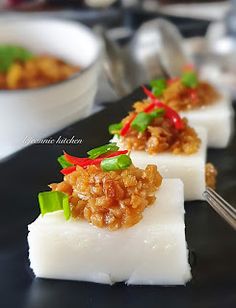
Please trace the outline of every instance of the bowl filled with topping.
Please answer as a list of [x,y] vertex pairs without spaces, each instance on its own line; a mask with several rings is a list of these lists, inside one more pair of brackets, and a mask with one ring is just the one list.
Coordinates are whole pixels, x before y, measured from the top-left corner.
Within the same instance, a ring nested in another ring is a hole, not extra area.
[[37,141],[63,128],[90,113],[96,92],[100,63],[100,43],[93,33],[86,27],[78,23],[53,19],[19,19],[13,21],[12,19],[0,21],[0,99],[3,105],[0,119],[1,127],[0,140],[1,144],[0,159],[4,158],[27,145],[26,138]]

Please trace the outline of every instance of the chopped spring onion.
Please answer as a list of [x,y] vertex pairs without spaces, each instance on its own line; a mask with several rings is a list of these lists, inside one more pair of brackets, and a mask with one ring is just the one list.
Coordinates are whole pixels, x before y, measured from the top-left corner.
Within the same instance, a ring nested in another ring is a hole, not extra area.
[[62,155],[58,157],[57,160],[63,169],[69,167],[74,166],[69,162],[67,161],[64,155]]
[[148,126],[151,122],[152,121],[152,117],[150,117],[150,115],[144,112],[140,112],[133,121],[131,125],[131,127],[141,132],[144,132]]
[[144,132],[147,128],[150,123],[151,123],[154,118],[162,116],[164,114],[164,110],[162,109],[158,109],[150,113],[140,112],[133,121],[131,125],[131,127],[139,131],[140,132]]
[[153,119],[164,115],[165,114],[165,110],[160,108],[158,109],[157,109],[150,113],[149,114],[152,118]]
[[122,127],[122,123],[120,122],[121,123],[117,123],[109,125],[108,129],[110,134],[118,134]]
[[198,78],[196,72],[192,71],[187,71],[183,73],[181,80],[183,84],[187,87],[191,88],[195,88],[198,84]]
[[67,221],[70,218],[71,214],[70,208],[68,195],[64,193],[57,191],[50,191],[48,192],[42,192],[38,194],[39,206],[40,206],[41,214],[43,215],[47,213],[56,211],[60,210],[64,210],[64,215]]
[[33,54],[29,51],[26,49],[22,47],[11,45],[0,45],[0,72],[7,72],[8,70],[15,61],[20,61],[24,62],[33,57]]
[[166,88],[167,87],[167,83],[165,79],[159,79],[151,81],[150,86],[151,84],[153,94],[158,97],[159,96],[161,96]]
[[128,168],[132,163],[132,162],[129,156],[124,154],[118,156],[104,159],[101,163],[101,167],[103,171],[111,171],[122,170]]
[[109,143],[111,144],[107,144],[93,149],[87,152],[87,155],[88,153],[90,159],[94,159],[100,156],[109,152],[114,152],[118,150],[120,148],[115,144],[117,143]]

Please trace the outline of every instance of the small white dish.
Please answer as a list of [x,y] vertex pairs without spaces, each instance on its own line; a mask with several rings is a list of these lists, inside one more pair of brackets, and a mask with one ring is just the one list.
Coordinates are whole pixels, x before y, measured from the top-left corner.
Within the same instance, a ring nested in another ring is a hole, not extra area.
[[0,90],[1,113],[0,114],[0,159],[6,157],[27,145],[24,141],[26,137],[31,137],[35,139],[41,139],[63,128],[79,119],[88,115],[92,107],[97,88],[98,77],[100,64],[100,42],[88,28],[78,23],[53,19],[31,18],[8,19],[4,18],[0,23],[0,44],[10,44],[19,45],[27,48],[36,54],[50,54],[58,57],[75,65],[81,66],[82,70],[68,79],[59,83],[36,89],[16,90],[7,91]]

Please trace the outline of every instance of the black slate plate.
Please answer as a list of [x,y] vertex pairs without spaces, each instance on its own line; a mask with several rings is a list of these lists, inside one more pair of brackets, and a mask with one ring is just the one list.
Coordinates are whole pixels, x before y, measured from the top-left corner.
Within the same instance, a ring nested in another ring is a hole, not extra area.
[[[37,202],[37,193],[46,189],[48,183],[61,179],[56,159],[64,149],[73,154],[82,155],[90,148],[107,142],[109,138],[107,127],[109,123],[119,121],[129,109],[133,101],[141,96],[141,91],[137,90],[133,95],[114,104],[110,104],[102,111],[77,123],[57,134],[66,137],[75,136],[84,140],[83,144],[78,146],[50,145],[34,145],[25,149],[0,165],[1,182],[0,187],[1,198],[0,205],[0,308],[28,308],[97,307],[101,308],[136,307],[171,307],[189,308],[194,307],[221,307],[227,308],[236,307],[236,234],[205,202],[191,202],[186,205],[186,233],[189,247],[192,252],[192,265],[193,280],[184,287],[132,286],[128,287],[121,283],[111,286],[89,283],[38,279],[34,279],[28,263],[27,254],[27,225],[35,219],[39,213]],[[230,146],[224,150],[210,150],[209,158],[219,169],[218,190],[229,202],[234,203],[236,199],[236,140],[235,137]]]

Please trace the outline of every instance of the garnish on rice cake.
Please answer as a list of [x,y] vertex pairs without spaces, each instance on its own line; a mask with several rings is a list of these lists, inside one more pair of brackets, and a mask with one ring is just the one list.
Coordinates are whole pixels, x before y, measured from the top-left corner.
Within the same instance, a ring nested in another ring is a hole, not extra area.
[[133,105],[134,110],[130,112],[128,116],[123,119],[120,124],[111,125],[109,128],[110,133],[120,135],[124,145],[124,147],[130,150],[143,150],[150,154],[155,154],[163,152],[170,152],[174,154],[192,154],[197,152],[200,146],[201,142],[195,130],[188,125],[187,119],[182,119],[178,113],[161,102],[156,99],[150,103],[149,101],[143,101],[137,102]]
[[36,277],[79,280],[110,284],[124,280],[128,284],[158,284],[171,285],[184,284],[191,278],[190,267],[188,263],[188,254],[185,237],[183,187],[182,182],[177,179],[163,180],[155,165],[149,165],[142,169],[135,167],[132,163],[127,150],[121,151],[116,144],[112,143],[94,149],[88,152],[89,157],[81,158],[64,153],[58,160],[63,168],[61,172],[64,176],[64,180],[59,183],[50,184],[52,191],[39,193],[39,199],[41,214],[29,227],[28,239],[30,263]]
[[203,199],[202,195],[206,186],[214,181],[208,181],[208,173],[205,172],[206,152],[206,144],[207,140],[205,128],[189,126],[187,119],[182,117],[173,109],[157,99],[148,89],[144,88],[144,91],[150,96],[151,100],[146,100],[135,103],[133,111],[119,123],[110,125],[109,132],[115,135],[113,141],[118,143],[121,148],[125,148],[131,151],[131,157],[134,163],[141,168],[147,163],[157,164],[159,170],[163,177],[172,178],[179,178],[184,182],[185,188],[185,200]]
[[[208,82],[200,80],[196,71],[193,67],[187,67],[183,72],[182,76],[180,77],[167,80],[163,79],[153,80],[151,83],[152,92],[155,97],[163,101],[167,105],[176,111],[180,112],[182,116],[187,117],[191,124],[201,126],[206,128],[208,132],[208,146],[213,147],[225,147],[229,142],[232,131],[232,120],[234,112],[231,105],[231,101],[227,94],[217,89]],[[149,97],[151,96],[147,93]],[[217,129],[217,134],[215,133]]]
[[207,82],[199,79],[197,73],[194,69],[190,68],[183,72],[182,76],[178,78],[168,79],[170,80],[163,79],[153,80],[151,83],[152,91],[155,96],[164,102],[169,106],[178,112],[192,110],[202,108],[200,107],[211,105],[217,102],[221,97],[220,93],[210,84]]
[[108,144],[92,150],[88,152],[90,158],[80,158],[69,155],[66,152],[59,160],[63,160],[72,165],[61,170],[65,176],[63,182],[50,184],[52,191],[58,191],[68,194],[72,217],[80,219],[84,219],[98,227],[105,227],[111,230],[115,230],[124,227],[129,227],[135,224],[141,220],[144,209],[154,203],[155,199],[155,193],[161,184],[162,178],[155,165],[149,165],[143,170],[133,166],[127,150],[119,151],[117,144]]

